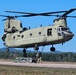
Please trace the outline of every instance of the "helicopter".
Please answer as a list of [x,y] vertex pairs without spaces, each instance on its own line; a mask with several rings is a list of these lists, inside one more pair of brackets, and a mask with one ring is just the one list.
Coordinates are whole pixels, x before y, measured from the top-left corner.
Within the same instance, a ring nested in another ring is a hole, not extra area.
[[[54,52],[55,51],[55,47],[53,45],[55,44],[59,44],[62,43],[62,45],[66,42],[72,39],[74,35],[72,31],[71,33],[71,31],[67,24],[67,19],[66,21],[67,17],[69,17],[76,18],[76,16],[67,16],[67,15],[76,10],[76,8],[73,8],[67,11],[59,11],[53,12],[37,13],[32,13],[24,12],[10,11],[6,11],[4,12],[15,13],[21,14],[23,15],[16,16],[12,16],[0,15],[0,16],[4,17],[8,17],[5,19],[4,18],[5,23],[4,28],[4,33],[2,37],[2,39],[4,43],[4,44],[6,47],[6,51],[9,51],[9,48],[23,48],[23,53],[26,54],[26,49],[29,48],[34,48],[34,50],[39,50],[40,45],[41,46],[45,47],[44,46],[48,45],[52,45],[52,46],[50,49],[50,50]],[[24,27],[23,29],[22,24],[23,23],[19,20],[14,19],[16,18],[21,17],[32,17],[34,16],[56,16],[57,18],[53,20],[54,24],[52,25],[44,26],[44,27],[42,26],[35,28],[32,29]],[[62,15],[58,15],[57,13],[63,13]]]

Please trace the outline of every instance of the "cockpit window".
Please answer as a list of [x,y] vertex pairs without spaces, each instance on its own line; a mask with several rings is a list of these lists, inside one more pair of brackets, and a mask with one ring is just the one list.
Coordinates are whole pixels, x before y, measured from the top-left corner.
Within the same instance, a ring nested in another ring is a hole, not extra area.
[[61,28],[62,31],[66,31],[70,29],[68,28]]
[[56,30],[61,31],[70,31],[70,29],[66,27],[60,27]]

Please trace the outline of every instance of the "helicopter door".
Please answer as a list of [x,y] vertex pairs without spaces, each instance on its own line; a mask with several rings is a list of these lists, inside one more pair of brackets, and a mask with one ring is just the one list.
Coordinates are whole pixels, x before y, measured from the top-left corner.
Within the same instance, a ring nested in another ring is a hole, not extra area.
[[52,35],[52,28],[49,28],[47,31],[47,35],[50,36]]
[[61,28],[60,26],[57,30],[58,34],[58,36],[61,36]]

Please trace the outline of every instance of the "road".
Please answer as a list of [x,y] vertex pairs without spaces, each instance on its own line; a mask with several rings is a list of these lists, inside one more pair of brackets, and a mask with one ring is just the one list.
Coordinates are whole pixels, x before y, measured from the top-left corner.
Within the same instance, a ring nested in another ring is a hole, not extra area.
[[39,63],[18,63],[6,61],[7,62],[1,61],[0,60],[0,65],[7,65],[20,66],[25,66],[38,67],[45,67],[58,68],[76,68],[76,63],[72,63],[74,64],[70,63],[43,63],[45,62]]

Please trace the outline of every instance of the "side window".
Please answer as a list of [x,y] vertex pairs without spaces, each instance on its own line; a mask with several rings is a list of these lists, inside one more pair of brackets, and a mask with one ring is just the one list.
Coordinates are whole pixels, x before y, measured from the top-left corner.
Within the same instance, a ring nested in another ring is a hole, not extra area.
[[30,33],[30,36],[32,36],[32,33]]
[[41,32],[39,32],[39,35],[41,35]]
[[15,39],[15,36],[13,36],[13,39]]
[[58,28],[57,30],[59,33],[60,29],[60,28]]
[[20,36],[23,38],[24,36],[25,35]]
[[51,28],[47,30],[47,34],[48,36],[52,35],[52,28]]

